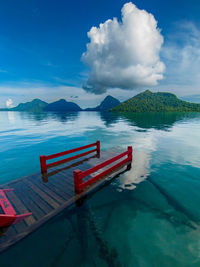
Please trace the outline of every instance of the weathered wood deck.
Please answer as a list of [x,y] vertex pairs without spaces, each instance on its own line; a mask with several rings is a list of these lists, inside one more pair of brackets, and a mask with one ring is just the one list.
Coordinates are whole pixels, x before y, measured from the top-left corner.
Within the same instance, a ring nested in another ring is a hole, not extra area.
[[126,169],[127,164],[122,166],[92,185],[85,189],[83,193],[79,194],[75,194],[74,189],[73,172],[77,167],[83,171],[94,166],[98,163],[100,163],[116,155],[117,153],[113,151],[108,151],[104,152],[102,151],[99,156],[95,152],[91,154],[76,160],[70,163],[66,163],[50,169],[46,176],[42,176],[40,172],[22,178],[0,186],[1,189],[10,188],[15,189],[6,193],[8,199],[18,214],[32,212],[32,215],[28,217],[21,222],[13,225],[7,228],[0,229],[0,252],[2,252],[6,249],[31,233],[51,218],[75,202],[79,200],[88,193],[96,188],[107,180],[112,178]]

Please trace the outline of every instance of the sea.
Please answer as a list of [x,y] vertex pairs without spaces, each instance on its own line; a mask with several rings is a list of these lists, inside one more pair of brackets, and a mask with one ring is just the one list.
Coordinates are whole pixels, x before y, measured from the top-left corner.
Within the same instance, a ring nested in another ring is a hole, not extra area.
[[80,206],[71,206],[46,223],[36,231],[0,255],[0,266],[36,267],[92,266],[153,267],[200,267],[200,113],[106,113],[92,112],[58,113],[0,112],[0,185],[18,178],[40,171],[39,156],[55,153],[101,140],[101,150],[117,149],[123,151],[129,146],[133,146],[133,161],[131,170],[123,173],[109,184],[87,197]]

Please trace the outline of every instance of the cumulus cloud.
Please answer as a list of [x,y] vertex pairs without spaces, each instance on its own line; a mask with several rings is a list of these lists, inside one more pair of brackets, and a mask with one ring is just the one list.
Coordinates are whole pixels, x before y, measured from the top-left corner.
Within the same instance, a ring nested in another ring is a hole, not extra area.
[[10,97],[6,102],[6,104],[7,108],[11,108],[13,105],[13,101]]
[[88,33],[90,41],[87,45],[87,51],[82,56],[82,60],[91,70],[87,82],[88,83],[83,87],[88,91],[98,94],[104,93],[108,88],[135,89],[139,87],[156,85],[159,80],[163,79],[163,74],[165,66],[160,60],[159,54],[163,43],[163,39],[154,16],[146,11],[139,9],[131,2],[124,5],[121,11],[122,13],[122,20],[118,22],[117,18],[110,19],[99,25],[99,27],[92,27]]

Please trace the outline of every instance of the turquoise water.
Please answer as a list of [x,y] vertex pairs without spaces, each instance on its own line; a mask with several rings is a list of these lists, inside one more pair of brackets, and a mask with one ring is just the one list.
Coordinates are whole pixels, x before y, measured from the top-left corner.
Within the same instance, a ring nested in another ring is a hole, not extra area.
[[123,174],[109,185],[87,198],[81,207],[73,206],[57,216],[31,235],[1,255],[0,260],[1,266],[122,266],[139,266],[143,267],[160,266],[200,266],[200,123],[200,114],[169,113],[165,114],[102,114],[94,112],[85,112],[66,114],[41,113],[37,114],[13,112],[0,112],[0,184],[12,180],[39,170],[39,155],[57,152],[96,141],[101,140],[102,149],[108,149],[113,147],[126,148],[128,144],[133,146],[134,152],[134,159],[131,171]]

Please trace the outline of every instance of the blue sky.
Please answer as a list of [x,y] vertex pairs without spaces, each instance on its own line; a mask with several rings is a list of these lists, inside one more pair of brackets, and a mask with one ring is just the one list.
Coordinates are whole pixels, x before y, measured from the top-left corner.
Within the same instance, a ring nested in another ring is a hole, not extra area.
[[[11,98],[10,105],[15,105],[23,101],[27,101],[37,97],[47,101],[52,101],[62,97],[76,102],[82,106],[92,106],[97,104],[105,95],[110,94],[124,100],[147,88],[156,91],[170,91],[175,93],[179,96],[200,94],[200,76],[198,72],[200,65],[200,2],[196,0],[169,1],[147,0],[136,0],[131,2],[137,7],[141,20],[139,26],[134,20],[134,12],[123,36],[125,42],[134,42],[134,39],[130,40],[126,37],[131,28],[143,30],[140,26],[143,18],[141,10],[145,10],[146,18],[151,13],[158,24],[156,38],[159,48],[155,53],[154,58],[159,54],[159,59],[150,61],[157,70],[153,79],[141,76],[139,82],[137,77],[131,79],[129,75],[121,77],[115,82],[113,77],[118,76],[116,68],[108,78],[106,70],[102,71],[102,61],[108,62],[106,57],[117,55],[112,52],[116,49],[123,56],[126,51],[124,47],[122,53],[118,50],[122,43],[117,39],[118,45],[110,44],[107,54],[94,52],[96,46],[87,35],[93,26],[97,27],[97,33],[93,34],[94,39],[99,32],[99,23],[105,24],[108,19],[117,18],[120,27],[121,19],[121,10],[128,1],[114,0],[88,0],[80,1],[49,0],[21,1],[9,0],[0,2],[0,107],[4,107],[7,100]],[[135,59],[140,52],[136,48],[132,57],[134,62],[128,64],[135,68]],[[111,40],[113,26],[111,22],[110,29],[106,34],[106,40]],[[127,62],[122,62],[118,70],[120,74],[124,71],[123,67]],[[94,69],[96,61],[100,64],[100,73],[94,73],[99,69]],[[91,43],[90,50],[85,47],[87,43]],[[156,67],[161,62],[165,68]],[[84,52],[88,55],[85,60],[82,56]],[[105,44],[98,47],[105,50]],[[114,37],[120,36],[116,31]],[[161,30],[159,39],[158,28]],[[140,63],[145,60],[141,57]],[[112,66],[110,62],[107,68]],[[86,90],[81,88],[85,85]],[[141,47],[139,42],[137,47]],[[154,77],[159,73],[159,77]],[[151,45],[155,47],[156,43]]]

